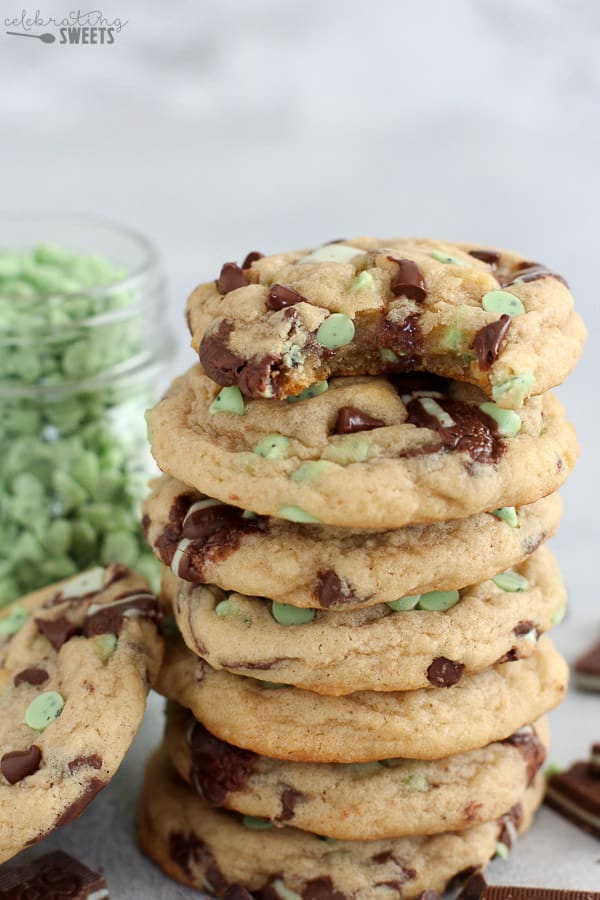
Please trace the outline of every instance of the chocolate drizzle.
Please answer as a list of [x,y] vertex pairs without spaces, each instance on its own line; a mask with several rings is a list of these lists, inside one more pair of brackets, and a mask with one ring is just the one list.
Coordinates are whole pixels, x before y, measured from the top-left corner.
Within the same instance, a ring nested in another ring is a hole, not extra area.
[[485,326],[476,333],[471,346],[477,354],[479,365],[482,370],[488,370],[498,357],[500,350],[500,346],[510,327],[511,323],[511,317],[505,314],[500,317],[500,319]]
[[471,255],[471,256],[490,265],[493,269],[497,268],[500,261],[501,255],[499,252],[495,251],[474,249],[467,252]]
[[215,806],[222,806],[229,793],[242,790],[255,770],[257,763],[257,757],[253,752],[235,747],[217,738],[207,731],[201,723],[195,721],[189,735],[189,743],[191,758],[190,780],[197,791],[210,803]]

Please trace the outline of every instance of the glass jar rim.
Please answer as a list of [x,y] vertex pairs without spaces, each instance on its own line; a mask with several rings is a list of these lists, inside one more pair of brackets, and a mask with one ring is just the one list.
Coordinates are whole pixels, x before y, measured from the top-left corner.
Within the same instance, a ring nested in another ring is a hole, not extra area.
[[[58,297],[66,300],[84,294],[91,296],[104,295],[133,287],[149,273],[158,268],[159,256],[157,248],[143,233],[132,227],[105,217],[82,213],[76,213],[29,210],[25,212],[7,211],[0,211],[0,222],[8,224],[12,221],[25,224],[29,222],[44,222],[59,225],[102,227],[116,235],[120,235],[136,244],[143,254],[142,261],[123,277],[111,283],[68,292],[57,290],[46,293],[39,293],[29,299],[37,302],[52,297]],[[0,298],[22,302],[21,298],[0,291]]]

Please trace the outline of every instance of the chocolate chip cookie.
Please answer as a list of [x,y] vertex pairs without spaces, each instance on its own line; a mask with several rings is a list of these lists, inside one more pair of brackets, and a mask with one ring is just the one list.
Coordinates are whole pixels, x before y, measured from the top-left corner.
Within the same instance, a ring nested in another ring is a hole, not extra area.
[[[464,663],[440,657],[432,662],[428,671],[430,687],[408,692],[357,692],[343,697],[329,697],[275,682],[267,682],[214,669],[189,650],[178,636],[171,636],[156,687],[164,696],[190,709],[211,733],[222,740],[266,756],[298,762],[366,762],[395,757],[438,759],[457,753],[463,753],[503,739],[559,704],[566,690],[568,667],[547,636],[541,637],[536,652],[526,659],[502,663],[472,675],[463,675]],[[447,690],[432,690],[433,683]]]
[[187,312],[193,345],[208,376],[222,386],[237,386],[246,396],[285,399],[336,376],[371,375],[424,370],[476,385],[502,407],[518,409],[527,397],[540,394],[561,383],[579,358],[586,333],[564,278],[550,268],[513,253],[475,246],[421,239],[384,240],[361,238],[327,245],[312,251],[297,251],[243,261],[242,266],[226,262],[216,280],[199,286],[188,299]]
[[270,820],[275,826],[292,825],[303,830],[343,840],[375,840],[464,829],[496,818],[518,801],[544,761],[549,741],[548,727],[545,720],[526,726],[505,740],[480,749],[434,761],[394,759],[352,764],[293,763],[268,758],[226,743],[213,736],[186,709],[169,703],[165,743],[172,763],[183,779],[189,782],[207,802],[251,816]]
[[[219,390],[198,365],[173,384],[167,396],[148,414],[152,451],[160,469],[209,496],[244,509],[300,523],[333,525],[354,528],[388,528],[466,517],[485,511],[532,503],[557,489],[573,467],[577,453],[576,438],[557,399],[550,393],[530,399],[518,413],[488,402],[478,388],[425,375],[333,379],[326,391],[297,403],[274,400],[244,400],[236,387]],[[222,401],[223,391],[238,391],[237,400],[229,395]]]
[[445,684],[436,674],[436,659],[446,659],[460,665],[463,675],[476,673],[500,661],[524,658],[534,653],[539,636],[563,618],[567,596],[557,564],[548,549],[542,547],[520,565],[478,585],[451,591],[435,591],[401,597],[388,603],[352,611],[303,609],[270,600],[181,581],[166,570],[162,590],[171,601],[177,624],[188,647],[215,668],[263,680],[283,683],[334,697],[361,691],[406,691]]
[[162,611],[144,579],[120,564],[92,570],[27,596],[0,613],[0,863],[54,829],[75,819],[114,775],[138,729],[145,710],[147,693],[161,663],[163,643],[158,627]]
[[149,542],[160,560],[181,578],[192,583],[214,584],[225,590],[266,597],[292,606],[348,610],[396,600],[399,596],[419,594],[435,590],[452,591],[479,582],[520,563],[557,530],[563,505],[557,493],[526,506],[504,509],[447,522],[383,531],[364,531],[316,525],[298,524],[268,516],[250,517],[243,510],[210,498],[170,477],[164,476],[154,481],[151,493],[144,503],[144,525]]
[[172,768],[163,749],[152,758],[147,769],[139,815],[139,834],[143,851],[171,877],[192,887],[210,892],[220,898],[272,900],[374,900],[414,899],[426,888],[442,891],[453,876],[468,869],[483,867],[497,851],[505,856],[519,834],[529,826],[543,795],[543,778],[538,775],[519,802],[501,817],[459,832],[447,832],[440,835],[372,841],[339,841],[320,837],[293,827],[275,828],[269,822],[214,808],[182,781]]

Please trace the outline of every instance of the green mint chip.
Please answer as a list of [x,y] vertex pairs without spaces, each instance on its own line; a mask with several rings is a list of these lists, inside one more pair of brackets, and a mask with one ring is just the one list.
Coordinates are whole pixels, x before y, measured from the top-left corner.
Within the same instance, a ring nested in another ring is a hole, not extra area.
[[61,714],[65,704],[64,698],[57,691],[47,691],[37,696],[29,705],[25,713],[24,723],[34,730],[42,731],[56,718]]
[[309,524],[314,523],[319,523],[319,520],[298,506],[290,505],[282,507],[279,511],[279,515],[280,517],[293,522]]
[[504,507],[493,510],[492,515],[501,520],[507,523],[510,527],[515,528],[519,527],[519,519],[515,506]]
[[525,309],[520,299],[510,292],[501,290],[492,290],[483,295],[482,302],[482,306],[485,311],[515,317],[525,313]]
[[319,248],[297,261],[301,264],[330,262],[345,263],[358,256],[364,255],[366,251],[342,244],[329,244]]
[[238,415],[243,415],[245,411],[245,403],[243,395],[238,387],[232,386],[230,387],[223,387],[209,407],[209,414],[212,415],[219,413],[228,413]]
[[16,634],[30,617],[30,613],[22,605],[16,604],[11,607],[7,615],[0,618],[0,640],[4,640],[11,637]]
[[497,587],[508,592],[521,592],[529,589],[529,581],[519,574],[513,571],[506,571],[495,576],[491,579]]
[[464,267],[469,267],[469,264],[450,255],[436,250],[432,250],[429,254],[431,257],[439,262],[446,264],[458,265]]
[[387,602],[387,605],[394,611],[407,611],[416,608],[422,596],[420,595],[408,595],[393,601]]
[[310,608],[301,608],[275,601],[272,601],[272,614],[274,619],[280,624],[284,626],[290,626],[306,624],[312,621],[315,617],[316,611]]
[[327,391],[329,386],[327,381],[322,382],[318,382],[308,387],[298,395],[290,396],[286,398],[287,402],[293,403],[314,398]]
[[363,271],[354,279],[350,286],[351,293],[373,288],[374,283],[373,277],[369,272]]
[[266,459],[281,459],[287,457],[289,450],[289,446],[290,442],[288,438],[280,434],[269,434],[259,440],[254,449],[254,453]]
[[266,818],[247,815],[242,816],[242,824],[246,827],[253,830],[266,830],[274,827],[272,821]]
[[512,437],[517,435],[521,428],[521,419],[517,412],[499,407],[494,402],[485,402],[480,404],[481,411],[494,420],[499,434],[505,437]]
[[445,611],[456,605],[460,599],[460,593],[456,590],[450,591],[432,591],[421,595],[418,604],[418,609],[432,611]]
[[492,396],[494,401],[498,403],[504,402],[515,408],[521,408],[535,381],[534,375],[530,372],[526,372],[506,379],[496,384],[492,388]]
[[114,634],[107,633],[98,635],[93,638],[94,648],[95,652],[102,662],[107,662],[113,655],[117,645],[118,641],[117,637]]
[[332,350],[349,344],[353,340],[355,333],[355,327],[351,318],[343,313],[333,313],[321,324],[317,331],[316,336],[317,341],[327,348]]

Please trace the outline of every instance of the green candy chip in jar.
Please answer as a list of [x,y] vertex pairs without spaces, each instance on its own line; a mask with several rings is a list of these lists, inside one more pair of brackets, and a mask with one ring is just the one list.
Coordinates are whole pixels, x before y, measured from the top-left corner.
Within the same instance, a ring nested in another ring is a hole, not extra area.
[[29,705],[25,713],[24,724],[37,731],[42,731],[51,724],[51,722],[59,716],[64,708],[65,702],[64,698],[57,691],[48,691],[38,695]]
[[333,313],[321,324],[317,331],[316,336],[317,341],[327,348],[333,350],[349,344],[353,340],[355,333],[355,327],[351,318],[342,313]]
[[290,626],[306,624],[312,621],[315,617],[315,610],[310,608],[301,608],[275,601],[272,601],[272,614],[274,619],[280,624],[284,626]]

